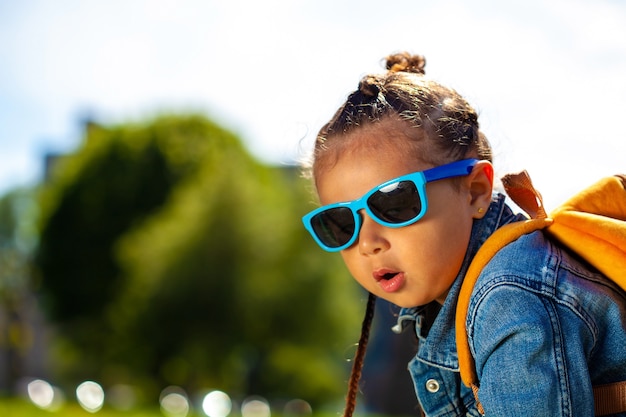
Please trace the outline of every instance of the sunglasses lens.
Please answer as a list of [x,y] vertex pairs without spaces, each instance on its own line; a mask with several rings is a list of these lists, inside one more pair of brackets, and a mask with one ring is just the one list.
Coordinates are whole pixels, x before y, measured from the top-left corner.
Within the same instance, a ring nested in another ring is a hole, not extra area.
[[336,248],[346,244],[353,236],[355,232],[355,221],[352,213],[350,209],[345,207],[336,207],[324,211],[314,216],[311,220],[311,225],[319,240],[328,247],[332,248]]
[[372,194],[367,200],[367,204],[372,213],[382,221],[393,224],[400,224],[411,220],[418,216],[422,209],[422,205],[418,191],[415,184],[411,181],[401,181],[385,187]]

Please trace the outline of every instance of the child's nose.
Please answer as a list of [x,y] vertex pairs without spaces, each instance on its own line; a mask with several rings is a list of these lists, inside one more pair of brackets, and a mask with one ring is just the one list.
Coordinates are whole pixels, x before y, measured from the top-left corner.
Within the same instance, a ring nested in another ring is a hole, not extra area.
[[387,250],[390,246],[389,242],[385,236],[389,229],[379,224],[372,219],[367,214],[362,212],[361,214],[362,218],[362,223],[358,240],[359,252],[363,255],[372,255]]

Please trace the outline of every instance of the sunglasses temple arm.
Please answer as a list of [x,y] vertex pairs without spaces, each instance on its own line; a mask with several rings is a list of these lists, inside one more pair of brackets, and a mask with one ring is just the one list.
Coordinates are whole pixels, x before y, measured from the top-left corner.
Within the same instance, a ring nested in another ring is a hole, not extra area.
[[467,175],[471,173],[475,164],[479,161],[476,159],[467,159],[440,166],[423,171],[426,182],[429,182],[447,178]]

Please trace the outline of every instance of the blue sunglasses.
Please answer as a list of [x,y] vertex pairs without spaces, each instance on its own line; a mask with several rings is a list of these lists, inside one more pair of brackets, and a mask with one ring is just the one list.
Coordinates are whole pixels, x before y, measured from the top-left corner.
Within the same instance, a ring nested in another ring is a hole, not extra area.
[[427,211],[428,205],[426,191],[426,183],[448,178],[468,175],[479,160],[467,159],[436,167],[423,171],[411,173],[388,181],[374,188],[357,200],[337,203],[321,207],[309,213],[302,218],[304,225],[322,249],[331,252],[341,251],[351,246],[357,240],[362,221],[358,210],[364,209],[369,216],[378,223],[386,227],[399,228],[413,224],[423,217]]

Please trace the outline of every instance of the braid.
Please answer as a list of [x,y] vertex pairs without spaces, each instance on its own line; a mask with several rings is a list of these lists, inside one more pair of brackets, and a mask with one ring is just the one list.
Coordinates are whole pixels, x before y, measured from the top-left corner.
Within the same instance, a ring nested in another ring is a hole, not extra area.
[[365,315],[362,325],[361,333],[354,359],[353,365],[349,381],[348,392],[346,398],[346,406],[344,412],[343,417],[352,417],[352,415],[356,406],[356,397],[359,390],[359,382],[362,372],[366,349],[370,333],[370,328],[373,320],[375,309],[376,296],[369,292],[369,294]]

